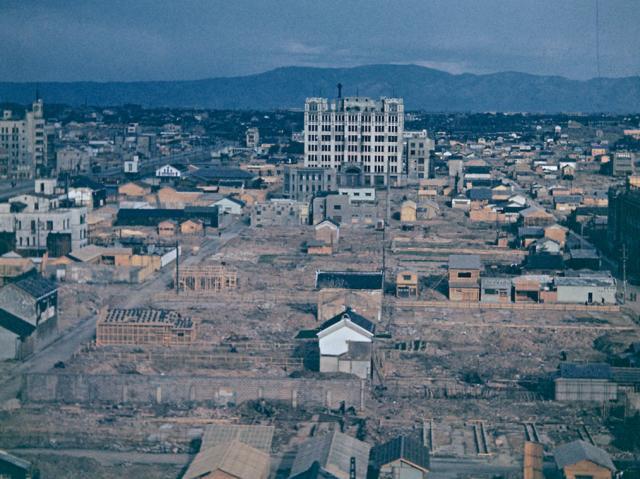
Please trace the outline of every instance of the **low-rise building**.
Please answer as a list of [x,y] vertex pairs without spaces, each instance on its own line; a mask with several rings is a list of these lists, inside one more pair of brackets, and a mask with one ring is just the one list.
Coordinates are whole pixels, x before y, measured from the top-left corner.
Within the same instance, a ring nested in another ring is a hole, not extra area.
[[414,201],[410,200],[406,200],[402,202],[400,216],[400,221],[404,223],[407,222],[416,222],[417,218],[417,205]]
[[616,293],[617,289],[615,279],[609,275],[589,273],[578,273],[577,275],[571,276],[558,276],[554,278],[554,284],[557,291],[557,302],[562,303],[593,304],[616,304]]
[[448,262],[449,294],[449,299],[452,301],[476,302],[480,300],[480,278],[481,264],[480,257],[476,255],[450,255]]
[[559,446],[553,450],[553,454],[557,468],[561,471],[565,479],[584,479],[588,478],[597,479],[611,479],[616,471],[616,468],[607,452],[596,446],[582,440],[577,440]]
[[0,359],[22,359],[33,353],[38,343],[45,344],[54,338],[57,331],[57,318],[58,296],[57,288],[55,284],[39,276],[31,276],[6,285],[0,289]]
[[309,208],[307,203],[300,202],[288,199],[272,199],[262,203],[255,203],[251,209],[251,226],[256,227],[278,226],[285,227],[296,227],[304,224],[308,224],[309,216]]
[[610,366],[605,363],[587,363],[583,364],[563,363],[560,366],[558,376],[554,379],[555,389],[555,401],[586,401],[602,403],[609,401],[616,401],[618,392],[617,384],[612,379],[613,375]]
[[371,366],[372,352],[371,345],[375,330],[375,324],[348,308],[345,311],[324,322],[320,327],[317,335],[319,343],[320,357],[320,372],[342,372],[355,375],[363,379],[369,378],[371,374]]

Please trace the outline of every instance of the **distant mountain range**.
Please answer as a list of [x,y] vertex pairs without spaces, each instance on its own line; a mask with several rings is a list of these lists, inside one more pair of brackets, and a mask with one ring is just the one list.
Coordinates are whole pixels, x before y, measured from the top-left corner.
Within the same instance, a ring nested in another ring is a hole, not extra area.
[[305,98],[311,96],[336,96],[336,83],[344,84],[344,96],[399,96],[404,98],[406,109],[445,112],[463,111],[476,112],[494,111],[561,112],[607,112],[630,113],[640,112],[640,77],[602,78],[585,81],[572,80],[557,76],[543,76],[512,72],[479,75],[473,74],[454,75],[442,71],[414,65],[370,65],[350,68],[283,67],[255,75],[215,78],[191,81],[93,82],[59,82],[27,83],[0,82],[0,100],[26,104],[32,101],[37,87],[46,103],[85,104],[103,106],[112,106],[130,103],[151,107],[198,107],[216,109],[250,109],[265,110],[303,107]]

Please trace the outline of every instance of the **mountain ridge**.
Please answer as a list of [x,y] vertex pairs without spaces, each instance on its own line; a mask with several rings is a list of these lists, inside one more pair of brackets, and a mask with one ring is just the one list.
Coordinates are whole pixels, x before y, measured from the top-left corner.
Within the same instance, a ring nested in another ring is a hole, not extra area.
[[207,78],[196,80],[172,80],[121,82],[106,81],[48,82],[0,82],[0,100],[26,104],[32,100],[37,88],[46,102],[78,105],[86,103],[97,106],[111,106],[129,103],[150,107],[190,107],[220,109],[251,109],[260,110],[302,108],[307,96],[335,96],[337,82],[343,83],[345,96],[361,95],[375,97],[396,95],[404,98],[406,109],[444,112],[519,111],[548,113],[555,112],[597,112],[632,113],[640,111],[640,76],[613,78],[594,78],[587,80],[574,80],[559,76],[546,76],[512,71],[483,74],[464,73],[456,74],[414,64],[375,64],[353,67],[333,68],[296,66],[280,67],[262,73],[240,76]]

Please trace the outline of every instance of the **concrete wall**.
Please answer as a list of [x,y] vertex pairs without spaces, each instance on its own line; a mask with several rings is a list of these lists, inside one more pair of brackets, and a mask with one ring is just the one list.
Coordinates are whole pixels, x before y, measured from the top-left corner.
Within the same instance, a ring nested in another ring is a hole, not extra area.
[[293,406],[325,406],[337,408],[343,400],[347,407],[352,406],[361,410],[366,383],[358,379],[328,380],[284,378],[257,378],[247,377],[229,378],[209,377],[121,375],[88,375],[68,373],[35,373],[23,375],[22,400],[30,402],[94,403],[106,402],[135,404],[140,403],[160,403],[211,402],[221,405],[232,403],[238,404],[245,401],[263,398],[269,400],[279,400],[288,402]]
[[555,401],[594,401],[598,402],[613,401],[617,400],[617,384],[606,380],[584,379],[571,379],[559,378],[555,380]]

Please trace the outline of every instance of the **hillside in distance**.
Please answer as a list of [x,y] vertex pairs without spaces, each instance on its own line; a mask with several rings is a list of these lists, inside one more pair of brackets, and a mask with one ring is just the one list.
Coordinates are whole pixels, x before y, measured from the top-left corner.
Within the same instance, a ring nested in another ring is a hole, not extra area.
[[512,72],[479,75],[473,74],[455,75],[429,68],[413,65],[370,65],[348,68],[284,67],[253,75],[186,81],[95,82],[53,82],[31,83],[0,82],[0,100],[26,104],[32,102],[37,88],[46,103],[85,104],[103,106],[137,104],[147,107],[191,107],[215,109],[251,109],[262,110],[302,108],[307,96],[336,96],[336,83],[342,83],[344,96],[399,96],[404,98],[406,109],[439,112],[483,112],[487,111],[520,112],[599,112],[632,113],[640,112],[640,76],[620,78],[601,78],[582,81],[555,76],[543,76]]

